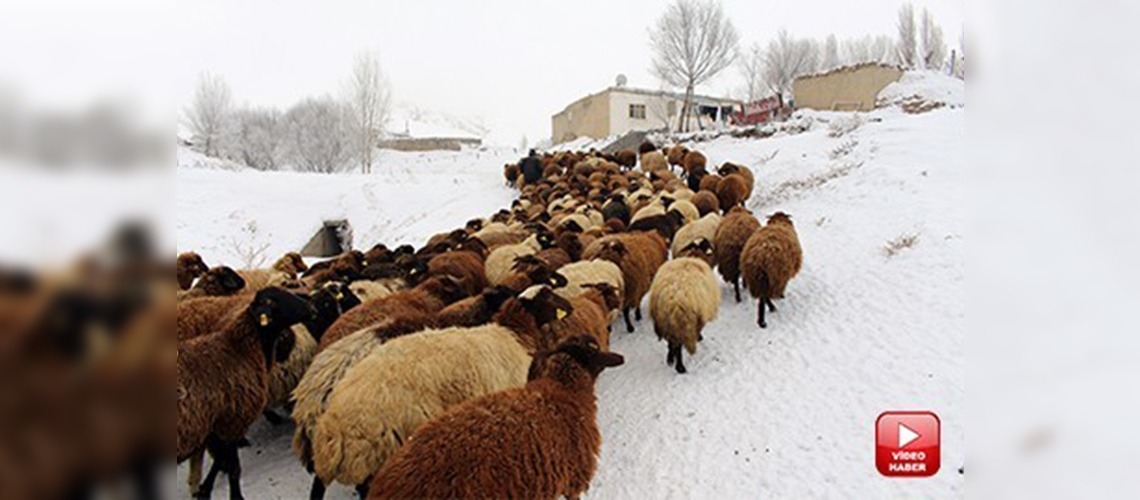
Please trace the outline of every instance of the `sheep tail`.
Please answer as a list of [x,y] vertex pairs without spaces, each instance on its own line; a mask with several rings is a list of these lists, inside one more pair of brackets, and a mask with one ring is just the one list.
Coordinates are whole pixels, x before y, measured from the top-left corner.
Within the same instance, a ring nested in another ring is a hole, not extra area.
[[696,354],[697,344],[701,328],[701,321],[695,312],[691,318],[692,322],[685,326],[689,329],[689,334],[684,336],[684,341],[683,345],[690,355]]

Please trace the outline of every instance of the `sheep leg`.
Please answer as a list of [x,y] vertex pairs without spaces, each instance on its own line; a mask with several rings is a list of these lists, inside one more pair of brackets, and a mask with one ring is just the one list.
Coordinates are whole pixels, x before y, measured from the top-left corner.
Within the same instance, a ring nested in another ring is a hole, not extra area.
[[202,467],[204,460],[205,449],[201,449],[192,453],[189,459],[189,469],[187,479],[189,490],[191,496],[196,496],[199,491],[199,486],[202,479]]
[[758,324],[760,328],[766,328],[767,325],[765,319],[765,299],[761,298],[758,303]]
[[217,474],[220,470],[220,463],[217,455],[212,455],[214,459],[210,469],[202,483],[197,488],[197,490],[194,495],[194,498],[201,499],[208,499],[212,496],[212,492]]
[[224,460],[222,460],[228,479],[230,491],[230,500],[243,500],[240,484],[241,468],[237,444],[231,443],[225,443],[223,446],[223,452]]
[[768,306],[768,311],[771,312],[776,312],[776,308],[771,298],[770,298],[765,299],[765,300]]
[[136,498],[143,500],[156,500],[162,497],[158,493],[156,479],[156,472],[155,467],[156,461],[148,458],[135,459],[131,469],[131,480],[136,494]]
[[313,482],[311,487],[310,496],[310,500],[322,500],[325,495],[326,486],[319,476],[314,475]]
[[740,291],[739,276],[733,280],[733,284],[734,288],[736,302],[738,303],[742,302],[742,299]]
[[673,344],[669,344],[668,348],[667,359],[667,365],[673,366],[675,361],[675,347]]
[[642,320],[642,314],[640,309],[640,305],[639,305],[634,309],[635,315],[635,320],[639,322]]
[[627,329],[627,333],[634,333],[634,327],[631,321],[630,316],[630,307],[623,307],[623,314],[624,320],[626,324]]
[[361,500],[367,499],[370,486],[372,482],[372,476],[368,476],[361,484],[356,485],[355,489]]
[[675,366],[677,373],[682,374],[688,372],[683,363],[683,350],[681,345],[678,345],[676,349],[676,364]]

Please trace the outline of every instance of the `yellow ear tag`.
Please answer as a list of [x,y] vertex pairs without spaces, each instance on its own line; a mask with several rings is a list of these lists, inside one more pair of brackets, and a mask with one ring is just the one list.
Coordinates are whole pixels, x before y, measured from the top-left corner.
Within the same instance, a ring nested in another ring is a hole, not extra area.
[[338,292],[335,297],[335,299],[339,301],[343,299],[343,293],[340,293]]
[[557,309],[556,314],[557,319],[560,320],[566,317],[568,313],[565,310],[561,309]]
[[267,314],[266,313],[262,313],[259,317],[259,322],[260,326],[264,327],[268,325],[269,323],[269,318]]

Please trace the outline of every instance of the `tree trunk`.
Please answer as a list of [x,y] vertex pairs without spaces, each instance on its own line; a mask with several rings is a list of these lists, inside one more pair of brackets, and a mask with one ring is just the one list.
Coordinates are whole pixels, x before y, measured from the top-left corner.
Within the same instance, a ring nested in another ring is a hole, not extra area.
[[681,112],[679,118],[678,132],[681,133],[687,132],[688,118],[691,102],[694,91],[694,86],[690,83],[686,88]]

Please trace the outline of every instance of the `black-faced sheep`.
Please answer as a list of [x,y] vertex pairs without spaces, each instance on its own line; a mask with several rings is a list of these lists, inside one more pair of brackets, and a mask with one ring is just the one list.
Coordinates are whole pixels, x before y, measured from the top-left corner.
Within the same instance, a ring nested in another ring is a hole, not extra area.
[[226,266],[217,266],[208,270],[198,278],[197,282],[188,290],[177,292],[177,300],[183,300],[202,297],[233,295],[243,290],[246,282],[234,270]]
[[475,399],[457,407],[420,428],[409,442],[377,472],[368,494],[369,499],[404,498],[558,498],[577,498],[586,491],[596,468],[602,439],[596,421],[595,380],[604,369],[621,365],[624,361],[620,355],[601,350],[594,339],[585,335],[565,340],[551,353],[537,356],[531,365],[526,386]]
[[698,341],[702,338],[701,333],[705,325],[716,318],[721,297],[721,293],[711,269],[704,260],[684,257],[667,261],[658,271],[653,281],[649,295],[649,312],[654,322],[654,330],[658,338],[668,341],[667,363],[675,367],[678,374],[687,372],[682,360],[682,347],[691,354],[695,354]]
[[733,285],[735,298],[738,303],[742,301],[740,289],[740,256],[747,241],[761,226],[760,221],[746,209],[742,207],[733,207],[729,212],[718,227],[714,236],[714,259],[718,270],[724,281]]
[[659,235],[667,242],[671,242],[679,228],[684,224],[684,216],[681,212],[675,211],[669,211],[662,215],[656,215],[643,218],[632,223],[628,228],[629,233],[641,231],[655,232]]
[[308,319],[313,312],[304,300],[282,289],[269,288],[256,293],[248,307],[219,333],[193,339],[178,345],[177,368],[177,417],[176,454],[179,463],[204,446],[214,458],[214,464],[200,488],[208,496],[218,471],[225,472],[229,477],[231,497],[241,499],[238,448],[249,426],[264,410],[267,400],[269,372],[273,364],[277,345],[293,325]]
[[479,295],[461,300],[450,305],[441,310],[435,321],[437,328],[456,327],[471,327],[478,326],[488,323],[506,301],[517,294],[515,290],[503,285],[499,285],[483,290]]
[[782,212],[777,212],[768,218],[767,224],[751,235],[744,246],[740,259],[741,273],[751,295],[759,299],[758,308],[758,325],[762,328],[766,328],[765,313],[765,304],[770,312],[776,312],[772,299],[783,298],[787,284],[798,272],[802,266],[802,249],[790,217]]

